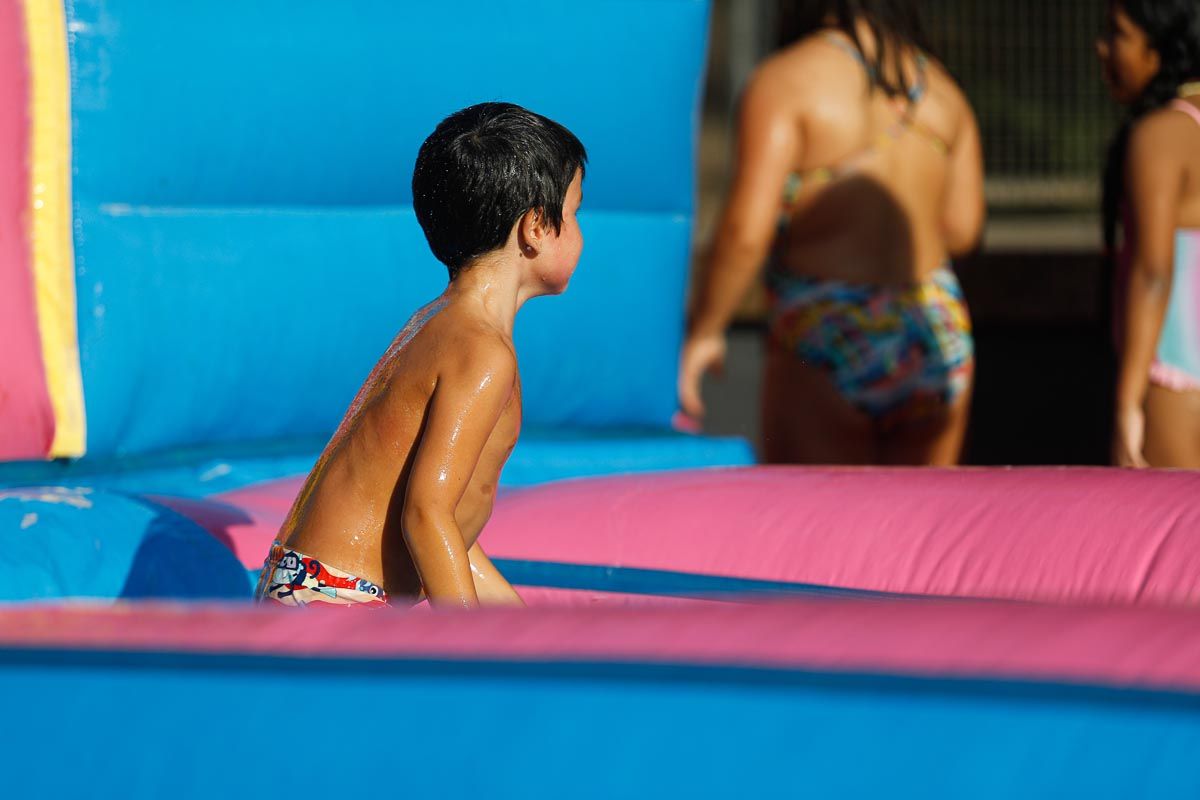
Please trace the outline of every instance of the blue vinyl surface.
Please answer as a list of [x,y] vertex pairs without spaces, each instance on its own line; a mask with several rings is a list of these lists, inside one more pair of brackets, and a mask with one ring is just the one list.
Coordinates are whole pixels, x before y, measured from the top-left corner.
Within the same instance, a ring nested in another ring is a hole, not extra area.
[[[444,270],[429,253],[411,209],[328,212],[296,211],[111,210],[79,213],[88,245],[77,254],[82,291],[95,302],[79,324],[91,456],[131,455],[190,445],[314,436],[333,431],[367,373],[412,312],[442,291]],[[683,306],[684,272],[655,266],[686,261],[689,227],[685,218],[585,212],[581,223],[588,241],[576,275],[564,296],[534,299],[521,311],[515,332],[528,425],[594,427],[627,424],[667,427],[675,408],[674,385],[682,328],[671,309]]]
[[695,136],[708,22],[708,0],[603,0],[565,3],[558,0],[460,0],[450,3],[380,0],[259,0],[249,3],[179,0],[163,4],[135,0],[72,0],[68,5],[73,82],[75,195],[85,205],[107,202],[154,206],[301,206],[324,207],[409,205],[412,166],[420,143],[448,113],[479,101],[506,100],[522,104],[567,126],[581,138],[591,155],[585,202],[590,209],[691,214]]
[[190,520],[146,500],[96,489],[55,487],[0,490],[0,597],[0,601],[52,600],[65,598],[118,599],[237,599],[251,596],[244,569],[229,548]]
[[257,797],[310,792],[391,797],[757,797],[776,796],[929,798],[1194,797],[1200,795],[1200,705],[1196,696],[1064,685],[648,664],[434,662],[378,660],[296,660],[247,656],[0,650],[0,701],[20,728],[4,745],[6,787],[14,796]]
[[180,447],[329,435],[371,366],[410,314],[445,286],[445,269],[433,259],[409,206],[412,167],[418,145],[445,114],[477,100],[510,99],[561,121],[579,135],[591,153],[581,222],[586,242],[579,270],[566,297],[535,300],[520,314],[516,334],[529,425],[589,427],[632,425],[666,428],[675,409],[675,383],[690,246],[696,116],[707,29],[706,0],[610,0],[586,3],[473,1],[448,4],[356,0],[352,2],[142,3],[131,0],[78,0],[69,4],[77,283],[80,342],[90,458],[129,456]]
[[[107,459],[92,458],[76,462],[0,462],[0,487],[61,485],[82,486],[134,493],[200,498],[240,489],[256,483],[307,474],[324,444],[323,437],[303,440],[177,449],[150,454]],[[625,430],[525,429],[502,474],[501,486],[511,488],[577,477],[722,466],[740,466],[754,463],[754,452],[743,439],[704,437],[664,430]]]
[[[647,569],[618,566],[501,558],[492,558],[492,562],[513,585],[656,596],[700,598],[723,600],[758,600],[771,597],[844,597],[866,599],[918,599],[922,596],[835,586],[655,569]],[[945,602],[947,597],[938,597],[937,602]]]
[[638,473],[719,466],[747,466],[755,463],[755,455],[749,443],[742,439],[698,436],[665,430],[618,430],[584,431],[576,429],[524,430],[501,475],[501,486],[514,488],[557,480],[620,473]]

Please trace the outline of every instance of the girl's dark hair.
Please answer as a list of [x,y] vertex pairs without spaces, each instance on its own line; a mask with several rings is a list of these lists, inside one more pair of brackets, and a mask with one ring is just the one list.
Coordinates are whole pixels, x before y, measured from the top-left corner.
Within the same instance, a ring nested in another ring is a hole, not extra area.
[[1105,243],[1110,253],[1114,251],[1116,235],[1124,192],[1124,169],[1132,127],[1141,117],[1167,104],[1176,96],[1179,86],[1188,80],[1200,77],[1200,4],[1195,0],[1112,0],[1137,26],[1146,32],[1151,46],[1160,56],[1161,68],[1131,107],[1128,115],[1109,147],[1103,178],[1103,197],[1102,206]]
[[414,211],[434,255],[448,267],[451,281],[472,259],[503,246],[518,218],[536,208],[546,223],[558,231],[562,223],[564,198],[577,170],[583,171],[588,157],[582,144],[568,129],[553,121],[514,104],[490,102],[471,106],[454,113],[442,121],[419,149],[412,181]]
[[[913,48],[929,53],[928,43],[915,0],[794,0],[781,8],[781,27],[798,39],[831,27],[841,30],[853,43],[867,65],[873,85],[891,97],[908,97],[910,89],[903,67],[904,52]],[[876,43],[874,54],[869,59],[858,34],[858,23],[861,19],[868,26]]]

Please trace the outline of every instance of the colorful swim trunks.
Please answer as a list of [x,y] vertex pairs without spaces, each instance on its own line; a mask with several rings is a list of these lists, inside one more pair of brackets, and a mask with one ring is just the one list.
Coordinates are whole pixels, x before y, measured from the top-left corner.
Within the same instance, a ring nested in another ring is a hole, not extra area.
[[288,606],[305,606],[316,603],[350,606],[369,604],[387,606],[387,596],[381,586],[321,563],[316,559],[286,548],[277,541],[272,546],[263,568],[255,594],[256,601],[271,601]]

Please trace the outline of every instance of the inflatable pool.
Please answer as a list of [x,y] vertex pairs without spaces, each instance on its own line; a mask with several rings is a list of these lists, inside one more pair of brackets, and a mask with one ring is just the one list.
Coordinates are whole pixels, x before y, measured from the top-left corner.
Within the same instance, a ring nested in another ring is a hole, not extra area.
[[[0,0],[0,103],[25,112],[0,118],[0,586],[0,698],[10,723],[0,763],[10,796],[202,797],[302,792],[544,797],[829,795],[846,796],[1195,796],[1200,791],[1200,476],[1184,473],[1036,469],[941,471],[759,468],[745,441],[689,435],[671,426],[691,233],[695,129],[709,7],[704,0],[410,3],[138,3],[113,0]],[[346,616],[259,607],[247,602],[257,569],[304,476],[373,360],[414,306],[438,291],[442,278],[413,219],[407,181],[418,141],[449,110],[502,96],[563,120],[589,147],[585,254],[569,294],[532,306],[517,332],[528,416],[484,543],[531,607],[463,616],[415,608]],[[529,18],[552,19],[570,45],[547,49],[534,65],[512,44]]]

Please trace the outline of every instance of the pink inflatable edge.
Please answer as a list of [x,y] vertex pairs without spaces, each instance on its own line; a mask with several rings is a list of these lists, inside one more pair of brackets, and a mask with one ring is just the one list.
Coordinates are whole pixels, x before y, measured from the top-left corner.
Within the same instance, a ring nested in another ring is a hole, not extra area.
[[[481,541],[493,557],[671,571],[841,587],[904,594],[1076,602],[1197,604],[1200,600],[1200,473],[1076,468],[966,469],[950,470],[754,467],[679,472],[568,481],[502,494]],[[247,567],[259,566],[301,483],[300,478],[257,485],[197,502],[161,499],[201,523],[229,545]]]
[[46,383],[34,293],[29,232],[30,197],[29,172],[30,156],[29,77],[21,0],[0,0],[0,110],[0,220],[0,337],[4,350],[0,365],[0,460],[45,458],[53,441],[55,421]]
[[757,467],[617,477],[549,485],[514,493],[499,503],[481,541],[497,557],[577,562],[722,575],[908,594],[1050,601],[1196,604],[1200,599],[1200,473],[1061,468],[929,470],[925,469]]
[[872,601],[842,599],[706,607],[582,610],[540,609],[426,613],[336,608],[316,612],[258,606],[138,605],[97,608],[62,605],[0,610],[0,648],[257,654],[299,658],[442,659],[664,663],[1080,683],[1200,692],[1200,611],[1186,609],[1049,606],[1000,602]]

